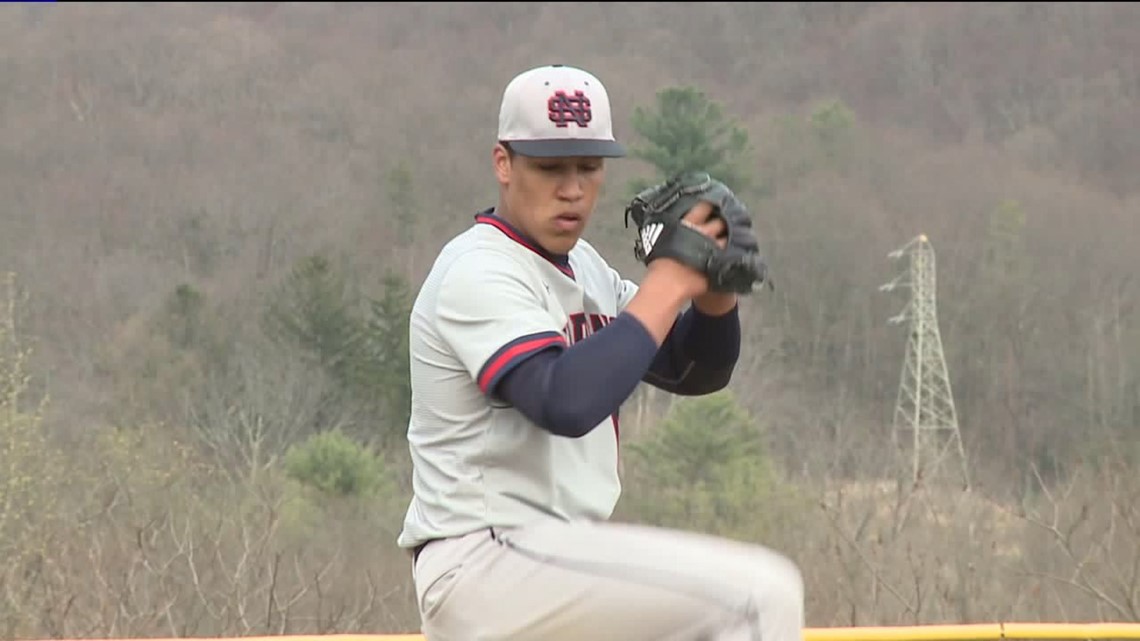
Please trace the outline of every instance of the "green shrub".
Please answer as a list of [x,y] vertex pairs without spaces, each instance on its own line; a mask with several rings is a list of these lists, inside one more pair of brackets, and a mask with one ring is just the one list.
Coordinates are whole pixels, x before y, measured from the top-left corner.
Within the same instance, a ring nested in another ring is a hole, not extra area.
[[643,439],[628,446],[630,473],[625,502],[633,519],[659,526],[695,529],[742,539],[761,540],[773,535],[772,527],[799,505],[798,500],[777,473],[765,446],[762,431],[729,390],[699,397],[689,397],[678,400],[661,424]]
[[285,456],[285,470],[288,477],[297,482],[325,494],[340,497],[372,496],[382,488],[386,480],[386,471],[381,460],[358,443],[336,430],[313,435],[303,442],[290,447]]

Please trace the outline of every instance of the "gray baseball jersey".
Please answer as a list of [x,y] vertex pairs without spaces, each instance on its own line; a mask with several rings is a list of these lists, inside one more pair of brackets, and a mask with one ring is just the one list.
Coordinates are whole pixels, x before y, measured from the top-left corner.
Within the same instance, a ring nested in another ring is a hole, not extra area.
[[486,212],[476,216],[476,224],[446,244],[429,273],[412,308],[410,338],[412,408],[407,437],[414,466],[412,499],[397,544],[408,549],[431,539],[459,536],[482,528],[519,526],[550,516],[567,521],[608,519],[622,490],[619,475],[619,416],[613,416],[581,438],[559,437],[536,427],[518,411],[486,394],[514,364],[555,343],[573,344],[606,325],[620,313],[638,290],[634,283],[621,277],[587,241],[580,240],[564,262],[530,243],[502,220]]

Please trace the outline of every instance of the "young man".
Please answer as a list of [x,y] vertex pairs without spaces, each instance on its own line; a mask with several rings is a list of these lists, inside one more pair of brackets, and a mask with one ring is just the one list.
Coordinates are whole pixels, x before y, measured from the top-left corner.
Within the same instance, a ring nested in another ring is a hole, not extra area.
[[[786,558],[765,548],[696,534],[607,522],[619,496],[619,408],[641,380],[675,394],[698,395],[720,390],[729,382],[740,348],[736,295],[708,292],[705,276],[669,258],[652,261],[639,286],[619,275],[581,236],[592,215],[605,174],[605,160],[626,154],[613,135],[609,97],[600,80],[585,71],[559,64],[528,70],[510,81],[503,95],[491,165],[501,190],[497,206],[476,214],[474,225],[444,246],[414,303],[411,321],[412,414],[408,434],[414,469],[414,493],[398,543],[412,552],[417,602],[428,641],[516,640],[521,641],[801,640],[804,589],[798,569]],[[697,206],[686,219],[714,239],[725,231],[708,206]]]

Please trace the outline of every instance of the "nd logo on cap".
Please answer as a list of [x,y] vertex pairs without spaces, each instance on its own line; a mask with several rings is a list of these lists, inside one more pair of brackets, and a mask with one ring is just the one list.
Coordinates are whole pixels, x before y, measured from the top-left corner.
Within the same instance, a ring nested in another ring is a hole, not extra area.
[[572,95],[568,95],[564,90],[558,90],[548,100],[548,106],[549,119],[559,127],[568,127],[572,122],[579,127],[587,127],[592,119],[592,114],[590,100],[582,90],[575,90]]
[[504,92],[499,115],[498,140],[510,143],[513,150],[525,156],[548,157],[592,156],[597,157],[625,157],[626,149],[614,138],[609,97],[604,85],[593,75],[581,69],[563,65],[548,65],[525,71],[511,80]]

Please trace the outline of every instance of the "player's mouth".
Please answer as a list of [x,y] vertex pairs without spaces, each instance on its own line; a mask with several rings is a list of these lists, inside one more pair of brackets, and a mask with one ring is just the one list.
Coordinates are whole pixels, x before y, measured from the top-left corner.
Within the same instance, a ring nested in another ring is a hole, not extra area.
[[573,231],[578,229],[582,226],[583,220],[582,216],[568,212],[560,214],[554,219],[555,225],[560,231]]

